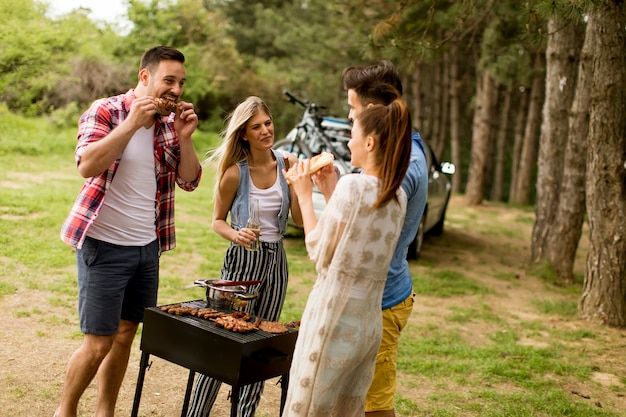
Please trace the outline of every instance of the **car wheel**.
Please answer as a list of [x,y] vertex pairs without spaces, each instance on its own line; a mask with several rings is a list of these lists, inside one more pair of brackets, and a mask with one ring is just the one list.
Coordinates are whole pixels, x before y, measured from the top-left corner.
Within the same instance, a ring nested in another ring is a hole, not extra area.
[[414,239],[409,246],[407,254],[407,260],[415,260],[419,259],[419,256],[422,248],[424,237],[424,232],[426,220],[426,212],[425,210],[420,220],[420,221],[416,235]]

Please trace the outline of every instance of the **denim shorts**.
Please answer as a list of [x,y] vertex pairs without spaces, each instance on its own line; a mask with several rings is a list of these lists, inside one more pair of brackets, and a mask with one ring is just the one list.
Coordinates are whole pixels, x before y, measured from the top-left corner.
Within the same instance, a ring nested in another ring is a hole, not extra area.
[[144,309],[156,305],[159,278],[159,254],[158,241],[156,240],[145,246],[121,246],[87,237],[81,249],[76,250],[78,277],[78,308],[81,331],[86,334],[109,335],[116,333],[121,319],[139,323],[143,320]]

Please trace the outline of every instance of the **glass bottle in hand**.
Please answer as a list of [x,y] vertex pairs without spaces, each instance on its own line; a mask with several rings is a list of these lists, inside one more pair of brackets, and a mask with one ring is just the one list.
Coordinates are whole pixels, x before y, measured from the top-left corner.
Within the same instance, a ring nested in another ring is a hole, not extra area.
[[249,247],[246,247],[246,249],[255,251],[259,249],[260,222],[259,215],[259,200],[255,198],[252,198],[249,203],[250,204],[249,211],[249,217],[246,228],[253,230],[256,234],[256,238]]

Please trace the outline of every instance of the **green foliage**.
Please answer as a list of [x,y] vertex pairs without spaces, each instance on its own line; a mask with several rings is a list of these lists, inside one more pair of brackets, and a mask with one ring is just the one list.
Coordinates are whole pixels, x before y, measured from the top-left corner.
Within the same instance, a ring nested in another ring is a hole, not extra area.
[[593,0],[578,0],[574,1],[570,0],[536,0],[531,4],[534,4],[534,11],[539,15],[546,19],[553,16],[558,16],[568,21],[581,22],[584,20],[584,16],[595,3]]
[[37,9],[32,1],[8,0],[3,2],[0,10],[2,21],[0,28],[0,75],[0,85],[1,99],[11,108],[19,108],[23,111],[35,114],[41,113],[43,109],[38,104],[42,99],[43,93],[47,84],[51,82],[53,75],[49,68],[55,65],[55,52],[63,48],[65,41],[64,36],[56,25],[46,19],[41,10]]
[[354,30],[355,20],[341,5],[334,2],[311,0],[305,2],[233,0],[225,3],[224,12],[233,24],[228,27],[229,34],[235,41],[244,63],[250,66],[258,76],[259,82],[255,83],[251,92],[264,98],[273,111],[277,129],[277,139],[286,134],[300,119],[302,109],[286,104],[282,92],[286,89],[307,101],[313,101],[328,108],[328,113],[346,117],[348,110],[345,106],[345,93],[342,89],[340,75],[344,67],[362,61],[363,47],[366,41],[366,35]]
[[59,128],[70,127],[76,126],[79,119],[81,115],[84,110],[80,108],[76,102],[71,102],[65,107],[56,109],[50,112],[47,118],[53,125]]
[[564,24],[581,24],[585,21],[585,17],[589,10],[597,3],[593,0],[534,0],[525,3],[519,18],[523,21],[524,26],[523,37],[528,44],[539,50],[543,50],[548,36],[553,35],[547,32],[547,23],[549,19],[557,17]]
[[[0,9],[0,94],[0,100],[6,103],[11,110],[17,110],[27,115],[38,115],[46,113],[75,101],[80,102],[81,96],[75,87],[98,92],[103,83],[96,81],[92,83],[82,83],[95,75],[79,64],[97,56],[100,63],[106,63],[111,57],[103,52],[114,46],[118,36],[111,28],[95,26],[87,17],[84,11],[77,11],[53,21],[45,15],[47,9],[38,2],[13,0],[5,0]],[[98,69],[104,70],[104,65]]]
[[482,51],[478,67],[488,69],[493,76],[501,83],[505,85],[509,85],[516,82],[525,86],[530,86],[532,81],[531,72],[532,63],[530,59],[531,56],[528,50],[524,45],[520,36],[522,29],[519,25],[519,19],[510,19],[510,15],[505,17],[493,19],[484,32],[482,38],[481,51]]
[[[267,81],[259,78],[254,70],[247,66],[235,46],[235,42],[228,32],[229,25],[220,8],[206,8],[200,0],[155,1],[146,2],[130,0],[128,14],[133,26],[127,38],[128,42],[116,52],[125,56],[134,56],[138,59],[147,47],[156,44],[166,44],[180,49],[186,57],[187,81],[183,99],[194,103],[200,120],[207,122],[206,126],[213,128],[221,128],[222,120],[239,102],[249,95],[267,96]],[[146,45],[145,39],[151,39],[151,45]]]
[[180,49],[186,54],[188,78],[184,98],[194,103],[203,126],[213,129],[220,129],[225,116],[246,96],[257,95],[265,99],[274,111],[278,137],[284,135],[299,119],[300,111],[285,102],[282,91],[287,88],[307,100],[312,100],[328,107],[330,113],[344,116],[347,112],[339,77],[343,68],[362,59],[366,33],[354,33],[351,17],[340,4],[318,0],[304,2],[274,1],[128,0],[127,16],[132,25],[124,29],[107,24],[96,24],[87,17],[88,9],[78,9],[66,15],[54,18],[47,16],[43,2],[7,0],[0,9],[0,98],[10,110],[29,115],[52,114],[57,126],[68,126],[78,109],[83,110],[96,98],[120,93],[132,87],[136,81],[139,58],[149,46],[166,43]]
[[395,11],[391,3],[386,8],[378,17],[378,21],[370,39],[370,45],[383,56],[389,56],[398,61],[405,62],[407,56],[411,61],[424,62],[435,62],[440,59],[442,52],[448,49],[448,41],[462,34],[457,32],[465,28],[457,23],[473,20],[474,5],[463,2],[445,2],[427,1],[425,2],[410,2],[407,7]]

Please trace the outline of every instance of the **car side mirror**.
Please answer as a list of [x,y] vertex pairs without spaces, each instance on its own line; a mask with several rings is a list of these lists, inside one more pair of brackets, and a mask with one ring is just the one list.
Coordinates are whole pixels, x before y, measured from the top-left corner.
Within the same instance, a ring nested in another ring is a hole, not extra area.
[[441,172],[445,174],[453,175],[456,171],[455,165],[452,163],[448,162],[444,162],[442,163],[441,164]]

